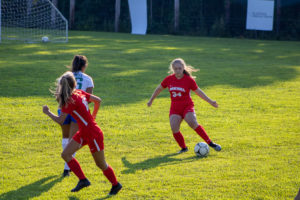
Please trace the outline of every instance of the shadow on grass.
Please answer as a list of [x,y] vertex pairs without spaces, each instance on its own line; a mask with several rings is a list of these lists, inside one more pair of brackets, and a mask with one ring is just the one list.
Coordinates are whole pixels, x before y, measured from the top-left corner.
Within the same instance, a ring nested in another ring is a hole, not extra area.
[[79,200],[79,198],[73,196],[69,196],[69,200]]
[[131,163],[124,157],[123,156],[122,161],[125,167],[129,168],[127,169],[122,171],[121,173],[126,174],[135,173],[135,171],[140,170],[146,170],[160,166],[172,165],[185,162],[185,163],[194,161],[195,160],[202,159],[195,156],[193,156],[185,158],[175,158],[173,157],[180,154],[174,153],[171,154],[167,154],[163,156],[159,156],[145,160],[141,162],[135,163]]
[[0,195],[0,199],[3,200],[10,200],[14,199],[23,200],[28,200],[39,196],[43,193],[48,191],[49,190],[57,183],[61,181],[62,181],[63,178],[60,175],[59,177],[55,176],[50,176],[41,179],[30,184],[24,186],[17,189]]
[[96,200],[103,200],[108,199],[114,196],[110,195],[106,195],[105,197],[93,199]]
[[[168,67],[171,60],[177,57],[182,57],[188,63],[201,70],[194,74],[198,77],[196,80],[200,88],[204,88],[219,85],[228,85],[239,88],[248,88],[268,85],[278,82],[287,81],[297,77],[298,73],[295,68],[298,64],[297,54],[292,55],[290,51],[296,52],[299,48],[296,43],[274,42],[270,41],[264,46],[258,46],[263,42],[246,40],[187,37],[163,36],[156,35],[138,36],[127,34],[120,34],[89,32],[70,32],[70,42],[66,44],[36,44],[30,45],[26,44],[6,45],[0,46],[0,68],[1,72],[0,91],[0,96],[9,97],[22,97],[35,96],[52,97],[48,90],[57,77],[67,70],[66,65],[70,64],[74,54],[85,54],[89,60],[89,66],[86,73],[93,77],[95,85],[94,93],[102,98],[104,105],[117,105],[137,102],[149,98],[156,87],[167,75]],[[168,97],[167,91],[159,97]]]

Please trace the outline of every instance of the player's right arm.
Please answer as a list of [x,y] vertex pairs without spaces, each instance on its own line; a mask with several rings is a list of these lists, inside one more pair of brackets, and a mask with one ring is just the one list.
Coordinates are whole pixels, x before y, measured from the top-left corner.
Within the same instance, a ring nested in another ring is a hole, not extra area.
[[66,118],[68,114],[63,112],[60,112],[62,113],[58,116],[52,113],[47,105],[43,106],[43,112],[50,117],[53,121],[57,122],[57,123],[62,125]]
[[154,100],[160,93],[164,88],[160,83],[155,90],[147,104],[149,108],[151,106],[152,104],[152,103]]

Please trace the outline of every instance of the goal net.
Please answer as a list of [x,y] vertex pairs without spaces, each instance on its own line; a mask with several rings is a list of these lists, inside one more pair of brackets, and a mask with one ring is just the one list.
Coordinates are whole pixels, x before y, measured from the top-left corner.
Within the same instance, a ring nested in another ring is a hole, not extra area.
[[43,39],[47,38],[47,41],[56,42],[68,42],[68,22],[58,9],[54,6],[50,0],[0,0],[1,7],[0,12],[0,42],[6,40],[18,40],[30,43],[41,42],[43,37]]

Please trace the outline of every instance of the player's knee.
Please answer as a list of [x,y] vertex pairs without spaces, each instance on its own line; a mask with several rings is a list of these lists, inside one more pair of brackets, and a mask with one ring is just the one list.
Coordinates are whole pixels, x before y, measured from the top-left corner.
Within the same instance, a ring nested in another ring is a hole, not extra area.
[[72,155],[69,155],[63,151],[61,154],[62,159],[66,161],[67,162],[71,160],[72,159]]
[[66,156],[64,152],[61,153],[61,157],[64,161],[66,157]]
[[176,126],[172,127],[171,128],[172,132],[175,133],[179,132],[179,127],[174,127]]
[[189,123],[189,125],[192,129],[196,129],[198,126],[198,125],[197,121],[193,121]]
[[104,161],[102,162],[97,162],[96,165],[102,170],[106,170],[108,166],[106,162]]
[[65,160],[66,159],[66,155],[63,151],[61,154],[61,158]]

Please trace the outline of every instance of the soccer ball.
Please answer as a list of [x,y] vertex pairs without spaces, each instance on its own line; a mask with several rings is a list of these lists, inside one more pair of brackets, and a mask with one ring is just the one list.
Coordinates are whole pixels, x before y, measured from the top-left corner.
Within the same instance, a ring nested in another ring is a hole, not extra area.
[[50,39],[46,36],[43,36],[42,38],[42,42],[48,42],[49,40]]
[[199,157],[206,157],[209,153],[209,147],[206,143],[202,142],[198,143],[197,143],[194,148],[194,150],[195,154]]

